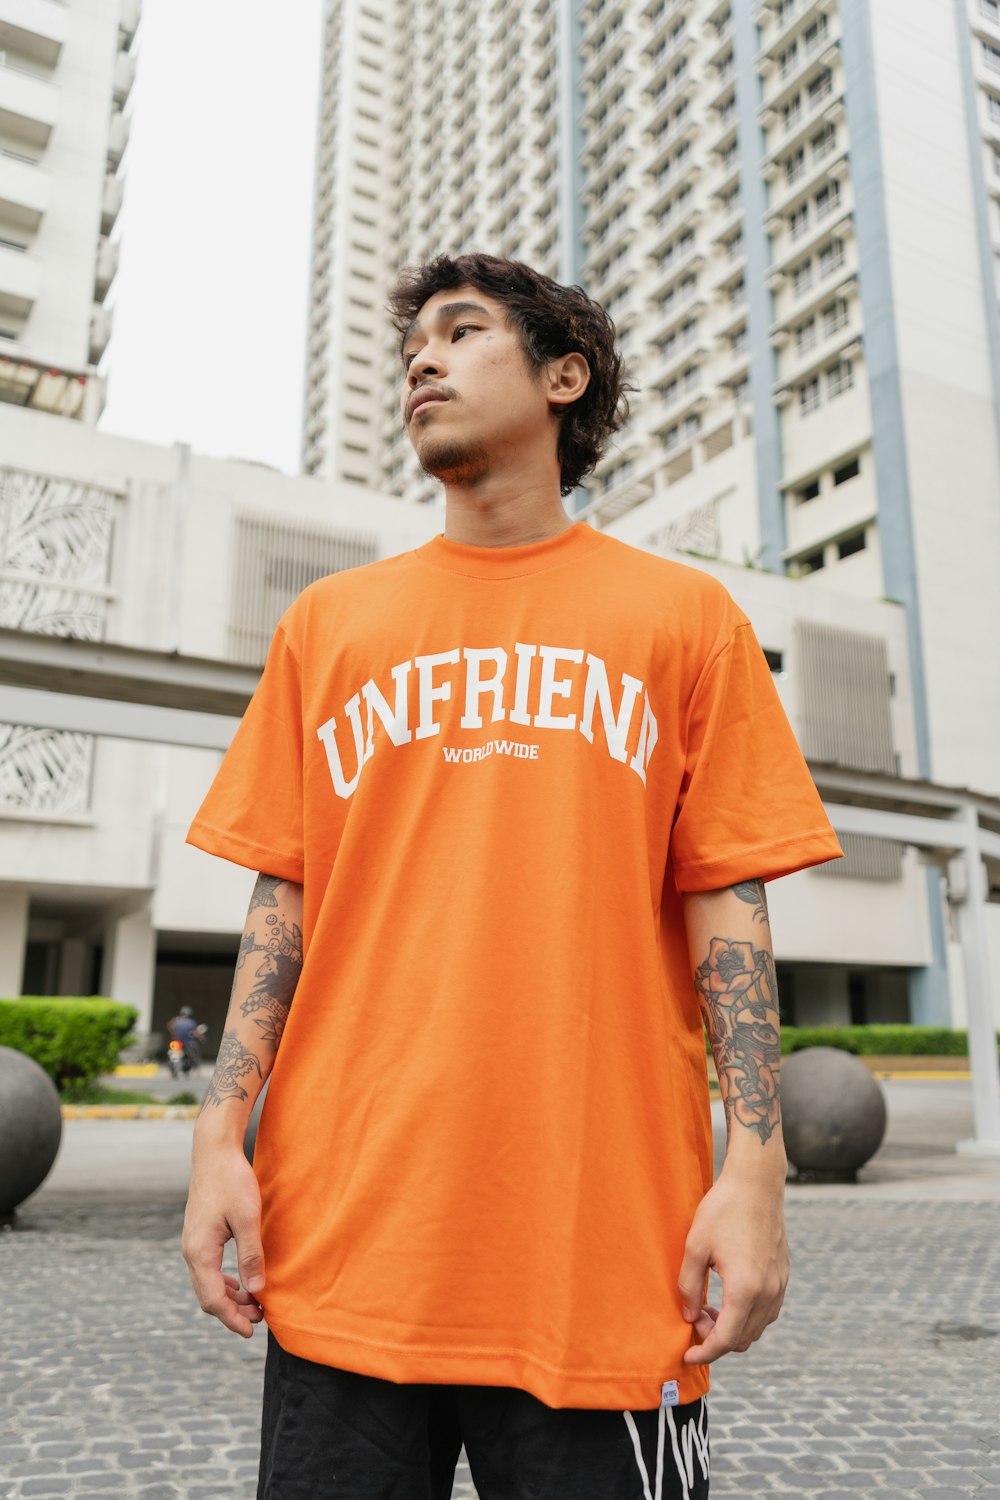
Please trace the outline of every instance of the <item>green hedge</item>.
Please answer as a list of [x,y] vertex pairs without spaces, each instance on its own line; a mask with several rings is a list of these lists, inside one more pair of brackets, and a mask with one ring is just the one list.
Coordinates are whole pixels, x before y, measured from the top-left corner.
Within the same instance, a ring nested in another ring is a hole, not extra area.
[[882,1025],[803,1027],[783,1026],[781,1030],[782,1053],[786,1054],[816,1046],[834,1047],[859,1055],[968,1056],[968,1036],[966,1031],[940,1027],[892,1024]]
[[128,1042],[139,1012],[133,1007],[102,998],[23,997],[15,999],[0,999],[0,1045],[22,1052],[34,1059],[52,1079],[61,1095],[68,1100],[85,1091],[101,1074],[114,1071],[121,1050]]

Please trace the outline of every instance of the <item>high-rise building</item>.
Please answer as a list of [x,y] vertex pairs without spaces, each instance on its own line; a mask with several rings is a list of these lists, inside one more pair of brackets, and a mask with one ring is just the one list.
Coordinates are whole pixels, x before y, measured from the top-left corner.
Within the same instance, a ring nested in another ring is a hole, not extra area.
[[126,106],[136,69],[132,43],[139,21],[142,0],[0,0],[0,401],[96,423],[105,401],[105,383],[98,369],[110,337],[112,317],[106,298],[119,261],[114,231],[124,192],[120,167],[130,131]]
[[[988,691],[1000,630],[1000,331],[997,260],[1000,243],[1000,2],[992,0],[601,0],[327,0],[303,464],[308,473],[364,481],[412,502],[433,501],[439,488],[419,471],[398,418],[400,368],[383,302],[398,267],[470,248],[519,257],[565,282],[579,282],[613,314],[638,392],[631,421],[570,507],[581,517],[632,542],[798,577],[801,586],[904,606],[916,739],[914,762],[869,734],[861,698],[846,749],[830,724],[803,731],[810,758],[996,793],[1000,695]],[[911,1016],[941,1014],[947,927],[935,873],[926,871],[933,959],[911,992]],[[850,641],[822,660],[800,653],[820,701],[823,681],[851,683]]]

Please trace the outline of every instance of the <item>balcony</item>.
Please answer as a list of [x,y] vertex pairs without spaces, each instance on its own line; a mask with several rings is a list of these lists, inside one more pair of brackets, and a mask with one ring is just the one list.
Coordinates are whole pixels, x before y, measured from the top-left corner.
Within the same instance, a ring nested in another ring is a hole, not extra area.
[[0,147],[0,214],[7,224],[32,233],[36,231],[49,205],[50,195],[50,174],[34,160]]
[[88,358],[91,364],[96,365],[100,362],[111,336],[113,318],[111,309],[100,303],[94,305],[91,313]]
[[107,163],[112,170],[116,170],[120,164],[129,139],[130,129],[130,121],[121,110],[115,109],[112,113],[109,126],[107,149]]
[[121,108],[125,105],[134,83],[136,72],[136,59],[131,53],[120,52],[116,55],[113,78],[113,96],[116,105]]
[[647,389],[658,389],[666,385],[687,367],[702,364],[709,356],[710,351],[707,343],[699,331],[699,325],[695,324],[693,333],[683,338],[678,338],[673,347],[667,350],[649,367],[643,383]]
[[142,0],[121,0],[121,7],[119,21],[119,32],[125,44],[130,46],[138,29],[141,15]]
[[109,234],[117,218],[122,206],[124,191],[124,186],[121,178],[110,173],[105,176],[105,185],[102,200],[102,215],[100,227],[102,234]]
[[12,64],[6,63],[0,65],[0,133],[40,150],[47,146],[58,117],[59,93],[52,83]]
[[103,302],[118,269],[120,253],[119,243],[110,241],[107,237],[102,236],[99,243],[95,274],[95,297],[98,302]]
[[23,318],[29,314],[39,295],[41,284],[41,257],[6,240],[0,239],[0,312]]
[[3,45],[31,63],[49,69],[57,66],[68,32],[68,7],[57,0],[5,0],[2,17]]

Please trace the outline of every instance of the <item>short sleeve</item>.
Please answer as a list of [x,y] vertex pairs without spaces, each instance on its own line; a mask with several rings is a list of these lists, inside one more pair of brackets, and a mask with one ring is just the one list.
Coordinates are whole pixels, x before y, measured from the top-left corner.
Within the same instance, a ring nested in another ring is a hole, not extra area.
[[187,843],[251,869],[301,883],[304,877],[302,711],[299,667],[280,623],[273,639],[261,679],[205,799],[187,834]]
[[757,878],[767,880],[844,856],[782,705],[762,649],[749,622],[743,621],[706,669],[695,690],[689,714],[685,764],[671,838],[670,858],[678,891],[718,890],[741,880]]

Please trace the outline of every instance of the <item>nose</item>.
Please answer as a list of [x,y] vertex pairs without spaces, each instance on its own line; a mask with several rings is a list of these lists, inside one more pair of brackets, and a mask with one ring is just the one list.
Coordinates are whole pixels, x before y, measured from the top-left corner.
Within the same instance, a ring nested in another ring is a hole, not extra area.
[[427,377],[440,377],[445,371],[445,362],[430,344],[429,344],[417,353],[410,363],[407,372],[407,383],[411,391]]

